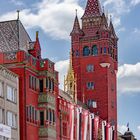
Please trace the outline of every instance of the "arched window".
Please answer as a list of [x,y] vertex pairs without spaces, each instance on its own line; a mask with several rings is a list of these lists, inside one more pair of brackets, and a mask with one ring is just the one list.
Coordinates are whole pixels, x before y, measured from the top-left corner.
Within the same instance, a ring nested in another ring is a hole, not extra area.
[[96,56],[97,54],[98,56],[98,50],[96,45],[95,44],[92,48],[92,55]]
[[83,49],[83,56],[89,56],[90,55],[90,51],[88,46],[85,46]]
[[104,54],[108,53],[107,52],[107,48],[105,46],[104,48]]

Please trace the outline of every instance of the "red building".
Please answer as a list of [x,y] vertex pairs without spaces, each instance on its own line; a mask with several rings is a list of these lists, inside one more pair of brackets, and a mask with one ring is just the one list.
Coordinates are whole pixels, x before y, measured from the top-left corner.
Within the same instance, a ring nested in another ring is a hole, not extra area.
[[[104,13],[101,10],[99,0],[88,0],[85,12],[82,18],[82,29],[80,26],[77,15],[76,16],[73,29],[71,33],[72,45],[72,50],[68,74],[64,83],[66,87],[64,93],[63,91],[59,92],[58,85],[58,73],[54,67],[54,63],[47,59],[43,59],[41,56],[41,47],[39,41],[38,32],[36,32],[36,40],[32,41],[23,26],[19,19],[11,21],[0,22],[0,64],[4,66],[19,75],[19,92],[20,126],[20,140],[98,140],[117,140],[117,98],[116,85],[117,59],[117,43],[118,39],[115,33],[112,21],[108,24],[108,20]],[[115,134],[114,131],[114,125],[115,127]]]
[[19,20],[14,20],[12,21],[0,22],[0,29],[1,33],[0,42],[0,63],[12,71],[19,75],[19,93],[20,127],[20,140],[39,140],[37,139],[44,140],[48,139],[50,140],[54,140],[58,139],[56,134],[57,128],[56,129],[57,113],[57,108],[58,86],[58,73],[54,69],[54,63],[47,59],[41,59],[41,49],[38,36],[38,31],[36,34],[36,40],[32,41],[24,28],[22,24]]
[[76,15],[72,32],[71,33],[71,40],[73,55],[72,59],[74,72],[77,79],[77,98],[81,101],[89,106],[91,112],[93,112],[104,120],[105,120],[113,126],[115,124],[115,140],[117,139],[117,102],[116,79],[116,75],[118,67],[117,43],[118,39],[115,33],[114,27],[113,26],[112,21],[109,22],[105,14],[101,9],[100,2],[97,0],[88,0],[87,3],[84,14],[81,19],[82,19],[82,28],[80,26],[77,15]]

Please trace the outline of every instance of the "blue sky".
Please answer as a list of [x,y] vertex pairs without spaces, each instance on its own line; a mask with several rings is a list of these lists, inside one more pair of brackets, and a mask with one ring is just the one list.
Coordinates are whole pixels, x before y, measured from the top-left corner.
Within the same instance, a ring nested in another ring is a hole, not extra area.
[[[75,9],[78,9],[79,20],[83,13],[83,9],[86,3],[86,0],[1,0],[0,9],[0,21],[7,20],[16,19],[16,10],[19,9],[21,10],[20,15],[20,19],[26,28],[33,41],[35,38],[35,31],[39,29],[39,36],[41,44],[43,57],[47,57],[55,62],[56,62],[56,68],[60,73],[60,87],[62,87],[63,79],[63,75],[66,74],[67,69],[68,65],[69,52],[71,43],[70,42],[69,34],[72,28],[75,15]],[[119,52],[119,60],[118,83],[118,120],[119,128],[123,133],[126,129],[126,125],[129,121],[130,128],[134,133],[138,140],[140,140],[140,84],[140,0],[101,0],[102,7],[104,5],[106,13],[112,14],[112,19],[115,26],[116,31],[119,38],[119,46],[118,44]]]

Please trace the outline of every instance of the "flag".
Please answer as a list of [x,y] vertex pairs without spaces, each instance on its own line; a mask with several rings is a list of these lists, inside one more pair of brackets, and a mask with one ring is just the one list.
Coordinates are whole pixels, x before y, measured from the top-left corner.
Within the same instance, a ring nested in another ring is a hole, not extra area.
[[106,140],[111,140],[110,135],[111,130],[110,132],[111,125],[108,123],[106,127]]
[[70,108],[70,140],[73,140],[74,138],[74,107],[71,103]]
[[112,126],[112,140],[114,140],[115,134],[115,126]]
[[92,128],[93,130],[93,124],[94,114],[92,113],[90,114],[89,115],[89,140],[92,140],[93,135],[92,131],[93,132]]
[[99,124],[99,117],[97,115],[94,119],[94,136],[95,140],[97,140],[98,136]]
[[82,132],[83,136],[82,134],[82,140],[87,140],[87,136],[88,124],[88,111],[86,109],[83,113],[83,127]]
[[105,140],[105,136],[106,134],[105,135],[106,131],[105,128],[106,130],[106,121],[102,121],[102,140]]
[[81,139],[80,138],[80,126],[81,128],[80,121],[80,114],[82,113],[82,109],[83,108],[79,107],[77,109],[77,140]]

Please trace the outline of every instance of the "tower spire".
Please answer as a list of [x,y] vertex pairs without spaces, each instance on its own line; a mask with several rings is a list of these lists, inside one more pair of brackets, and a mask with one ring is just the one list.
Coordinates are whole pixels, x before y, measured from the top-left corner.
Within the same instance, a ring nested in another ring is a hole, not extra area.
[[77,100],[77,96],[76,85],[76,79],[74,75],[74,71],[72,65],[72,49],[70,52],[70,59],[68,72],[66,78],[64,78],[64,91],[69,94],[74,102],[78,101]]
[[74,22],[73,29],[71,33],[72,34],[79,34],[80,32],[80,26],[77,14],[77,8],[76,11],[76,16]]
[[100,3],[99,0],[88,0],[87,3],[84,15],[83,14],[83,18],[96,16],[100,16],[102,12],[101,9]]

